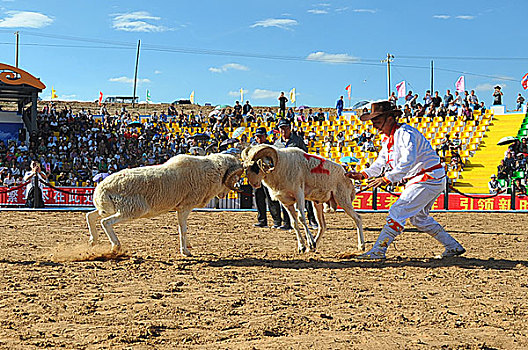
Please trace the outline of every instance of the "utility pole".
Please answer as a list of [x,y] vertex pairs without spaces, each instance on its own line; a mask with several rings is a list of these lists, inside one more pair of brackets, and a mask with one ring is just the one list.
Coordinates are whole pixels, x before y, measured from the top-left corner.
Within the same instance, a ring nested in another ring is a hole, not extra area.
[[134,109],[135,105],[136,91],[137,82],[137,78],[138,66],[139,61],[140,45],[141,41],[139,40],[138,39],[137,55],[136,59],[135,72],[134,80],[133,97],[132,106]]
[[388,80],[387,78],[388,84],[388,97],[392,96],[391,95],[391,82],[390,63],[394,60],[394,56],[388,53],[387,54],[387,58],[381,61],[383,63],[387,63],[387,72]]
[[17,31],[14,33],[16,37],[16,42],[15,59],[15,67],[18,68],[19,64],[19,31]]
[[434,92],[434,62],[435,61],[431,60],[431,93],[433,96]]

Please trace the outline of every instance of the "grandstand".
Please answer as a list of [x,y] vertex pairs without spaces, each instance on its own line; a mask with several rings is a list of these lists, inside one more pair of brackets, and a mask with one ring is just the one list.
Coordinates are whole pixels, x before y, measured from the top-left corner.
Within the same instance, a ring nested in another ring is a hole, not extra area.
[[[487,183],[491,174],[496,172],[496,168],[503,156],[505,150],[504,146],[497,146],[497,141],[505,136],[517,135],[518,129],[520,137],[528,134],[528,122],[519,130],[524,117],[521,113],[496,114],[489,109],[483,114],[475,110],[473,120],[466,120],[462,117],[449,116],[443,117],[413,117],[405,121],[425,135],[435,149],[439,149],[442,141],[448,134],[452,140],[457,133],[460,139],[460,157],[464,166],[454,169],[449,167],[448,176],[454,186],[458,187],[469,193],[488,193]],[[348,156],[358,158],[359,162],[355,166],[357,170],[364,168],[367,163],[371,163],[377,158],[377,152],[366,152],[352,139],[354,135],[366,132],[375,135],[374,144],[379,149],[380,139],[370,123],[361,122],[354,111],[346,111],[342,117],[336,117],[334,109],[324,108],[326,120],[318,122],[296,122],[294,128],[307,134],[313,130],[317,136],[308,142],[309,152],[320,155],[338,162],[341,157]],[[134,120],[161,126],[161,130],[180,136],[207,132],[211,132],[212,125],[204,120],[199,126],[189,127],[180,125],[174,118],[165,123],[160,121],[152,123],[151,116],[155,112],[160,113],[167,110],[168,104],[150,105],[140,105],[133,108],[127,107]],[[56,107],[69,106],[74,111],[86,110],[97,121],[101,121],[101,116],[94,115],[100,109],[96,103],[78,102],[58,102]],[[244,134],[249,141],[258,126],[264,126],[270,131],[275,128],[275,122],[243,122]],[[191,111],[207,116],[214,107],[190,105],[185,107],[179,106],[178,110],[188,115]],[[108,112],[121,109],[122,104],[107,104]],[[346,142],[336,143],[335,136],[342,131]],[[234,128],[225,128],[228,137],[232,137]],[[87,186],[86,181],[80,181],[76,186]],[[325,136],[334,139],[332,143],[325,142]],[[39,111],[45,106],[46,102],[39,102]],[[445,163],[450,163],[450,154],[446,154]],[[144,128],[137,127],[136,133],[144,132]],[[269,109],[267,107],[255,107],[255,110]],[[59,137],[60,133],[56,131],[54,136]],[[235,192],[230,197],[236,197]]]
[[461,174],[457,186],[465,188],[465,192],[478,193],[488,193],[488,188],[487,184],[490,179],[491,174],[496,174],[498,165],[503,158],[508,147],[497,145],[498,141],[504,137],[517,135],[520,127],[525,117],[523,113],[510,113],[508,114],[494,115],[489,125],[488,132],[484,135],[474,156]]

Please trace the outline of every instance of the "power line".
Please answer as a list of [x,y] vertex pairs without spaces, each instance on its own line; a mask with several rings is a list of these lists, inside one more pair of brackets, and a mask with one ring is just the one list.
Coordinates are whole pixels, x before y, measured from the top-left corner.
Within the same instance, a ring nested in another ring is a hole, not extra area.
[[[379,59],[343,57],[341,58],[335,56],[330,59],[320,58],[309,58],[309,56],[292,56],[237,52],[235,51],[195,48],[191,48],[175,47],[162,45],[144,44],[142,49],[146,51],[187,54],[222,56],[250,58],[273,60],[308,62],[346,64],[350,64],[368,66],[383,67],[386,65],[379,63]],[[47,47],[66,48],[99,49],[135,49],[136,43],[96,39],[73,36],[27,31],[20,32],[25,35],[64,40],[85,42],[97,44],[107,44],[103,46],[98,45],[92,46],[57,44],[29,43],[19,44],[23,46]],[[518,57],[481,57],[449,56],[424,56],[396,55],[397,59],[430,59],[441,60],[441,59],[454,60],[528,60],[528,58]],[[516,79],[469,72],[437,67],[435,70],[488,78],[509,81],[519,81]],[[430,69],[430,67],[424,66],[397,64],[393,64],[394,67],[419,69]],[[14,43],[1,42],[0,45],[14,45]],[[0,29],[0,32],[12,32],[8,30]]]
[[397,58],[408,59],[425,59],[429,60],[433,59],[434,60],[496,60],[503,60],[501,61],[510,60],[521,60],[523,61],[528,60],[528,57],[479,57],[457,56],[412,56],[402,55]]

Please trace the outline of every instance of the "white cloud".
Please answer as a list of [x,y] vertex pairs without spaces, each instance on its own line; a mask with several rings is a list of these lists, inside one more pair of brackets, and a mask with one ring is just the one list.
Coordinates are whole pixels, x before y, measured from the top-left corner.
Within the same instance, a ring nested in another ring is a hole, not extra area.
[[261,99],[278,98],[278,97],[280,94],[280,92],[263,89],[255,89],[252,94],[252,99]]
[[376,13],[377,11],[378,10],[368,9],[354,9],[353,12],[360,13]]
[[307,11],[308,13],[317,14],[328,14],[328,11],[319,9],[312,9]]
[[433,15],[433,18],[440,19],[448,19],[452,16],[446,15]]
[[474,16],[466,15],[460,15],[455,17],[458,19],[469,20],[475,19],[474,18]]
[[291,29],[292,26],[298,25],[297,21],[293,19],[265,19],[267,20],[258,21],[254,24],[249,27],[255,28],[253,27],[275,27],[283,29]]
[[[128,84],[132,85],[134,83],[134,79],[133,78],[129,78],[125,76],[121,76],[121,77],[114,78],[110,78],[109,81],[111,82],[115,82]],[[148,83],[152,82],[148,79],[140,79],[138,78],[137,82],[139,83],[137,84],[144,83]]]
[[336,8],[335,11],[337,12],[341,12],[345,11],[349,9],[349,7],[343,7],[339,8]]
[[137,11],[123,14],[115,14],[113,20],[113,28],[117,30],[123,31],[134,32],[161,32],[166,31],[171,29],[161,25],[155,25],[146,21],[158,21],[162,18],[150,15],[147,11]]
[[[475,86],[474,90],[478,92],[484,92],[493,91],[495,86],[499,85],[495,83],[484,83],[476,86]],[[500,84],[500,85],[502,89],[506,87],[507,85],[503,83]]]
[[229,70],[235,70],[248,71],[249,69],[248,67],[237,63],[229,63],[219,67],[210,67],[209,70],[210,71],[214,73],[220,73],[225,72]]
[[0,19],[0,27],[5,28],[41,28],[53,24],[53,19],[46,15],[36,12],[14,11],[7,11],[6,13],[7,17]]
[[311,53],[307,56],[307,60],[323,62],[328,63],[341,63],[358,62],[359,58],[351,56],[347,54],[331,54],[320,51],[318,52]]
[[162,71],[158,70],[156,70],[155,69],[154,74],[162,74]]
[[[232,97],[238,97],[236,98],[240,97],[240,90],[236,91],[230,91],[229,90],[228,95]],[[248,90],[243,89],[244,96],[245,95],[247,95],[248,91]]]

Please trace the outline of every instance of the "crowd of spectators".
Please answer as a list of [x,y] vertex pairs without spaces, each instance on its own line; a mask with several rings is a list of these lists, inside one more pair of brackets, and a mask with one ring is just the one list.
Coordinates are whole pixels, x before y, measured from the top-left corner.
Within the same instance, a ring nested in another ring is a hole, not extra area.
[[[228,146],[221,146],[222,142],[229,139],[228,131],[232,131],[243,122],[275,122],[278,118],[271,108],[261,108],[256,112],[248,101],[243,106],[237,101],[233,108],[228,107],[216,109],[206,115],[201,111],[177,109],[173,103],[164,111],[153,112],[141,121],[139,114],[128,111],[126,105],[111,113],[103,103],[97,114],[83,108],[75,112],[67,105],[60,107],[51,102],[39,110],[37,119],[38,131],[30,135],[28,144],[24,141],[12,140],[7,143],[0,141],[0,184],[10,187],[23,183],[23,177],[30,169],[30,162],[36,159],[41,165],[42,169],[48,176],[48,180],[58,186],[92,186],[107,175],[125,168],[135,167],[162,163],[177,154],[202,154],[206,150],[216,152],[225,150]],[[253,140],[248,140],[245,134],[237,141],[239,148],[248,145]],[[315,113],[309,110],[306,117],[314,121],[318,114],[321,119],[322,109]],[[308,136],[301,132],[300,136],[308,141]],[[274,139],[279,134],[273,133],[269,138]],[[201,137],[196,137],[199,132]]]
[[[285,113],[285,118],[289,120],[306,144],[311,145],[321,140],[327,152],[334,148],[356,143],[363,152],[377,152],[372,135],[368,132],[358,133],[353,131],[351,136],[340,132],[335,135],[332,131],[320,136],[315,127],[306,133],[299,128],[301,122],[316,123],[327,119],[327,113],[321,108],[289,108],[286,113],[282,104],[278,109],[270,107],[254,109],[248,101],[243,105],[237,100],[233,107],[226,106],[207,112],[183,109],[172,104],[165,110],[152,112],[145,121],[139,121],[139,114],[128,111],[126,104],[111,113],[104,104],[94,113],[83,108],[74,111],[68,105],[60,106],[50,102],[38,111],[38,132],[29,135],[29,142],[14,140],[5,143],[0,140],[0,185],[11,186],[23,183],[24,174],[30,171],[30,161],[39,161],[43,169],[49,176],[49,180],[59,186],[94,186],[94,178],[101,179],[108,174],[127,168],[162,163],[176,154],[193,153],[193,149],[208,149],[214,151],[222,151],[221,143],[229,139],[228,131],[240,126],[243,122],[272,123]],[[427,90],[423,99],[409,90],[401,106],[403,122],[408,121],[411,117],[426,118],[454,116],[466,121],[474,119],[473,114],[477,109],[483,114],[486,110],[484,102],[480,101],[473,90],[461,94],[447,90],[442,99],[436,90],[433,95]],[[448,159],[447,170],[462,170],[463,166],[460,155],[460,140],[457,133],[451,140],[448,134],[436,150],[444,159]],[[524,171],[526,166],[523,153],[515,150],[499,167],[498,179],[511,178],[514,171]],[[238,146],[242,147],[253,142],[243,135]],[[502,94],[497,88],[493,98],[501,100]],[[203,132],[206,137],[199,139],[195,138],[195,132]],[[525,100],[519,95],[517,108],[521,108]],[[398,100],[393,92],[390,100],[396,105]],[[270,138],[273,143],[278,133],[271,133]],[[180,132],[174,132],[175,125],[179,127]]]
[[[427,90],[424,97],[420,99],[418,94],[414,94],[410,90],[405,97],[403,105],[397,105],[402,111],[402,119],[407,122],[410,118],[415,117],[419,119],[426,118],[432,119],[439,116],[444,122],[447,116],[453,116],[455,120],[461,117],[463,121],[474,120],[474,112],[478,110],[481,114],[485,113],[486,109],[484,102],[479,100],[474,90],[465,91],[463,95],[455,90],[454,96],[448,88],[445,94],[442,98],[436,90],[433,96],[430,90]],[[389,99],[392,103],[396,105],[398,99],[393,91]]]
[[[497,175],[493,174],[488,186],[491,193],[495,193],[498,191],[510,190],[512,184],[515,186],[515,192],[519,195],[526,195],[526,186],[528,179],[527,163],[528,151],[528,141],[525,137],[521,141],[515,140],[507,149],[503,158],[497,168]],[[497,180],[504,180],[502,183]]]

